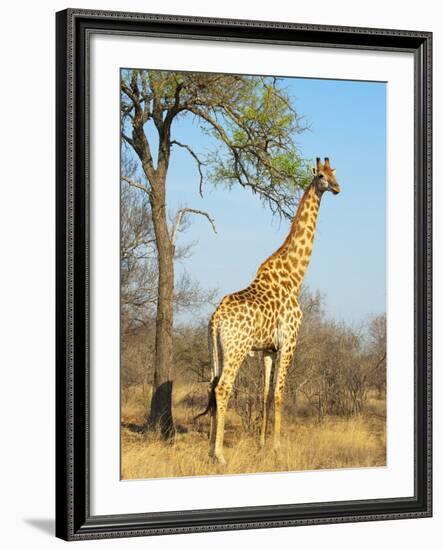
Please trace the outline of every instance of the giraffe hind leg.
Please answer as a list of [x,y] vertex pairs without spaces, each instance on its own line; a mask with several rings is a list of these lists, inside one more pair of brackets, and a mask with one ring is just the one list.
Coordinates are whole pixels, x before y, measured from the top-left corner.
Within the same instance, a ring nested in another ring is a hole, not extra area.
[[260,438],[260,446],[264,447],[265,444],[270,404],[270,390],[273,361],[272,357],[268,354],[265,354],[263,359],[264,367],[264,380],[263,401],[262,420]]
[[276,380],[274,394],[274,428],[273,447],[275,451],[278,451],[280,447],[281,419],[281,411],[286,380],[289,367],[292,360],[295,344],[281,350],[280,355]]
[[216,400],[215,389],[219,381],[219,377],[215,377],[211,384],[210,390],[209,405],[210,420],[209,441],[209,456],[214,458],[215,450],[216,426],[217,411],[216,410]]
[[221,464],[227,464],[223,454],[223,443],[224,437],[225,417],[228,403],[238,370],[251,346],[247,346],[244,350],[238,351],[235,355],[231,354],[224,359],[223,370],[218,384],[215,389],[215,431],[214,458]]
[[209,455],[211,458],[215,456],[215,447],[216,425],[216,412],[215,407],[214,409],[210,411],[210,420],[209,441]]

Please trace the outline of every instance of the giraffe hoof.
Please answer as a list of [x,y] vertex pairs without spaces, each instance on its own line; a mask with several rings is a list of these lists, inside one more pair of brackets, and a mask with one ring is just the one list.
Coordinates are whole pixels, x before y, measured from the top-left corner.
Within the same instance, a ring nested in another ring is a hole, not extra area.
[[226,465],[226,461],[223,455],[215,455],[214,458],[215,462],[216,462],[221,465]]

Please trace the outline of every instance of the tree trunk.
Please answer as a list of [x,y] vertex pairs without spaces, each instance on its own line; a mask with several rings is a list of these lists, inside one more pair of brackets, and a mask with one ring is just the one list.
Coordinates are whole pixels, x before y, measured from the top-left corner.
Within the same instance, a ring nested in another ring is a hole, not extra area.
[[174,283],[173,248],[169,234],[166,215],[165,178],[161,177],[153,184],[150,199],[158,256],[158,293],[155,340],[155,354],[153,388],[149,421],[148,425],[150,429],[158,430],[161,436],[165,439],[173,438],[175,431],[172,413],[172,382],[171,375],[173,360],[173,305]]

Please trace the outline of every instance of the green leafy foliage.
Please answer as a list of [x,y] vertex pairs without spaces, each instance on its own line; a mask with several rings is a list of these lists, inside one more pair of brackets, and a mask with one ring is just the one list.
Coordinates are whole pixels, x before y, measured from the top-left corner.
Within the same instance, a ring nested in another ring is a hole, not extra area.
[[[234,185],[239,185],[258,195],[273,213],[285,217],[292,217],[301,193],[311,180],[307,161],[303,158],[296,143],[296,136],[307,129],[281,79],[273,77],[160,71],[152,70],[124,70],[121,77],[122,105],[122,132],[127,142],[134,144],[141,158],[149,158],[146,152],[152,146],[148,136],[142,144],[135,133],[132,137],[126,134],[126,129],[133,129],[138,122],[140,129],[151,119],[157,128],[163,146],[159,147],[157,163],[152,159],[152,175],[163,164],[166,170],[170,151],[173,145],[185,147],[198,163],[201,179],[230,188]],[[202,133],[213,138],[211,150],[203,155],[198,155],[186,144],[174,142],[171,126],[174,118],[190,115],[200,126]]]

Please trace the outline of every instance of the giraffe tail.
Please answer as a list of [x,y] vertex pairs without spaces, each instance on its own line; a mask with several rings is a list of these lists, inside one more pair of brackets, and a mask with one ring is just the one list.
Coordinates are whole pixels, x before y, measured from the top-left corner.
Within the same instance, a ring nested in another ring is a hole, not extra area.
[[203,416],[215,410],[216,406],[216,401],[215,388],[216,388],[220,378],[219,367],[219,358],[218,354],[219,350],[218,339],[218,331],[213,317],[211,321],[209,329],[209,348],[211,364],[212,377],[208,391],[208,404],[203,412],[194,417],[194,420]]
[[195,416],[194,419],[195,420],[207,414],[211,411],[215,410],[216,403],[215,390],[219,380],[219,377],[214,377],[210,383],[210,387],[208,391],[209,396],[208,401],[208,403],[204,411]]

